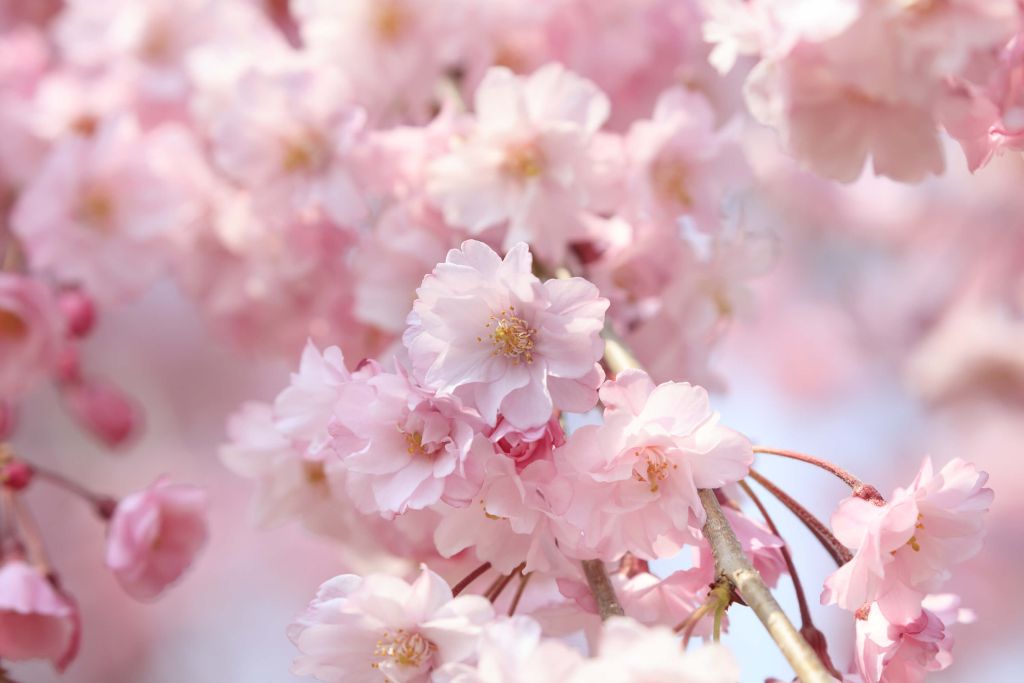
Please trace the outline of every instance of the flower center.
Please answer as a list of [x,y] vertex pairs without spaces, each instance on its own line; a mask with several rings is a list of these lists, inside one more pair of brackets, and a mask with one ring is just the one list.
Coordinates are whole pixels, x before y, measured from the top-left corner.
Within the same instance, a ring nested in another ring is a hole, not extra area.
[[318,134],[307,132],[285,142],[282,159],[282,165],[285,171],[291,173],[307,172],[321,170],[328,164],[330,158],[325,143]]
[[15,312],[4,309],[0,309],[0,339],[5,339],[13,341],[20,340],[27,336],[28,330],[28,326],[24,319]]
[[658,492],[661,482],[668,478],[670,471],[679,467],[670,461],[661,449],[656,447],[645,447],[633,452],[638,459],[633,468],[633,474],[637,481],[648,484],[652,493]]
[[[907,545],[911,547],[914,552],[920,552],[921,548],[920,544],[915,534],[907,541]],[[915,525],[915,529],[919,530],[923,530],[924,526],[922,521],[923,517],[919,512],[917,518],[917,522]]]
[[325,483],[327,479],[324,465],[321,461],[307,460],[303,460],[303,469],[306,480],[310,485],[317,486]]
[[657,195],[666,201],[673,202],[685,208],[692,208],[694,200],[689,188],[689,174],[685,165],[680,159],[662,158],[654,162],[650,170],[651,181]]
[[79,206],[79,218],[90,227],[103,234],[109,234],[114,231],[113,221],[115,206],[109,194],[100,190],[86,190]]
[[383,43],[395,43],[407,32],[411,25],[411,18],[407,10],[401,7],[399,2],[391,1],[381,2],[373,18],[374,31]]
[[[537,330],[530,327],[526,321],[516,315],[515,306],[510,306],[508,310],[503,310],[497,315],[490,315],[490,321],[484,326],[492,329],[487,338],[491,340],[493,347],[492,355],[496,356],[501,355],[511,359],[516,366],[523,360],[528,364],[533,362],[533,350],[535,346]],[[483,342],[485,338],[477,337],[478,341]]]
[[543,153],[534,143],[511,145],[506,150],[503,168],[506,173],[517,179],[526,180],[538,177],[544,172],[545,160]]
[[416,668],[420,668],[432,658],[437,648],[435,644],[418,633],[411,633],[403,629],[399,629],[393,633],[385,632],[382,637],[377,643],[374,653],[381,661],[372,664],[373,668],[380,668],[387,665]]

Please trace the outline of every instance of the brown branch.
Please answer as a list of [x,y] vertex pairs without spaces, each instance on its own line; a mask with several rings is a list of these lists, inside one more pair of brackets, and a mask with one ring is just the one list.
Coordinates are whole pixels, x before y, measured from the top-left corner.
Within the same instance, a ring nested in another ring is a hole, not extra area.
[[624,616],[624,611],[618,599],[602,561],[596,560],[585,560],[581,563],[589,586],[596,601],[601,619],[605,620],[612,616]]
[[832,683],[832,679],[818,656],[784,613],[759,574],[752,566],[724,515],[713,490],[701,488],[699,495],[707,516],[703,532],[711,547],[718,574],[728,580],[746,604],[751,607],[792,667],[802,683]]

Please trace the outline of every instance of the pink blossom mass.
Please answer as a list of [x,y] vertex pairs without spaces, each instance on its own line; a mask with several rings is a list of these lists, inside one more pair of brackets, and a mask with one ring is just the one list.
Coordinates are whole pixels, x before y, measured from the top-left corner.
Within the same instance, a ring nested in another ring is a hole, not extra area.
[[379,683],[961,683],[1017,681],[1024,662],[1020,645],[1024,408],[1024,0],[0,0],[0,683],[166,683],[172,681]]

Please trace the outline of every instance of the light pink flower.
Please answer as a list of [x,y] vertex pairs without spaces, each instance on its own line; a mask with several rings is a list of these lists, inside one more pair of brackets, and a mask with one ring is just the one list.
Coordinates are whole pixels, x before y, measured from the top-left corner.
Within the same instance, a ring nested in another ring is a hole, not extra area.
[[877,602],[879,611],[892,621],[905,621],[916,617],[925,594],[934,590],[948,577],[950,565],[969,559],[981,549],[985,514],[993,498],[993,490],[983,487],[989,476],[963,460],[953,459],[938,472],[934,472],[930,458],[926,458],[917,476],[908,488],[899,488],[885,505],[879,506],[860,498],[851,497],[842,502],[832,517],[832,526],[838,540],[855,550],[854,558],[826,579],[821,602],[835,604],[854,612],[866,603]]
[[486,244],[470,240],[454,251],[423,280],[403,338],[417,381],[427,388],[460,397],[467,407],[475,408],[489,424],[495,425],[499,413],[514,426],[524,429],[540,426],[550,420],[553,408],[577,412],[587,411],[596,402],[596,389],[603,375],[597,362],[603,354],[602,329],[607,300],[599,297],[595,286],[580,278],[542,282],[532,274],[532,258],[525,244],[519,243],[502,259]]
[[608,116],[609,100],[591,83],[553,63],[522,79],[503,67],[491,69],[474,95],[476,127],[464,142],[453,147],[451,154],[436,161],[430,169],[428,192],[442,208],[446,221],[476,234],[497,225],[507,224],[504,246],[510,250],[518,241],[528,241],[546,264],[559,265],[569,241],[583,235],[582,216],[590,198],[589,144]]
[[292,666],[293,674],[313,676],[329,683],[379,683],[382,679],[391,683],[426,683],[434,670],[446,664],[467,660],[474,654],[481,627],[494,617],[492,605],[481,596],[463,595],[453,598],[450,587],[442,578],[424,566],[412,585],[396,577],[379,574],[365,576],[341,575],[323,584],[308,609],[289,626],[288,636],[300,651]]
[[445,558],[471,547],[478,560],[489,562],[498,572],[509,573],[522,562],[527,563],[523,571],[564,572],[567,559],[556,543],[556,528],[561,524],[560,519],[568,512],[572,494],[569,482],[558,474],[551,460],[535,460],[521,467],[511,457],[492,451],[486,453],[481,450],[467,464],[467,479],[478,482],[477,491],[468,505],[457,507],[437,507],[442,517],[433,535],[439,553]]
[[233,98],[217,110],[211,125],[214,158],[218,167],[234,180],[253,192],[255,207],[259,213],[282,218],[307,210],[322,209],[334,222],[352,225],[366,216],[366,207],[352,171],[351,156],[366,117],[361,111],[346,103],[344,86],[327,73],[319,73],[310,69],[268,74],[253,69],[242,75],[237,83]]
[[344,67],[346,76],[351,82],[355,101],[368,109],[373,120],[388,124],[400,121],[424,122],[430,115],[430,108],[445,67],[453,58],[463,24],[459,23],[461,6],[448,0],[348,0],[342,3],[331,0],[300,0],[293,4],[293,13],[298,22],[305,48],[315,62],[327,68]]
[[[947,614],[941,615],[923,608],[917,617],[903,623],[891,623],[877,606],[871,606],[866,615],[856,621],[856,650],[855,665],[866,683],[920,683],[925,680],[927,674],[947,668],[953,661],[951,651],[953,640],[947,628],[961,619],[956,608]],[[940,598],[939,605],[946,606],[950,603],[941,596],[934,596]]]
[[149,487],[120,501],[110,521],[106,554],[106,564],[112,571],[125,591],[138,600],[152,600],[161,594],[168,586],[177,581],[193,562],[200,548],[205,544],[208,532],[206,518],[207,497],[205,492],[195,486],[170,483],[162,477]]
[[54,370],[63,344],[64,322],[52,291],[39,280],[14,274],[0,272],[0,398],[11,398],[23,392],[37,379]]
[[749,170],[739,146],[716,129],[714,114],[709,104],[702,96],[675,87],[663,93],[657,103],[651,120],[636,121],[629,130],[625,143],[630,166],[628,198],[630,214],[674,230],[683,215],[691,217],[702,230],[713,231],[719,227],[723,203],[730,194],[737,192],[749,181]]
[[555,456],[560,469],[576,479],[574,501],[566,520],[582,534],[576,543],[566,539],[575,552],[611,560],[628,551],[650,560],[676,552],[684,543],[695,541],[694,532],[704,524],[704,511],[696,493],[698,488],[716,488],[743,478],[754,458],[749,441],[738,433],[719,424],[719,415],[711,410],[706,390],[683,383],[667,382],[656,387],[646,373],[630,369],[602,386],[601,399],[606,407],[603,425],[585,425],[572,434]]
[[[410,509],[422,509],[441,500],[448,481],[465,476],[465,462],[474,446],[474,440],[483,423],[478,416],[463,409],[458,399],[448,396],[435,396],[411,384],[404,374],[381,373],[366,381],[373,395],[366,402],[335,411],[331,428],[344,430],[334,447],[348,473],[348,491],[365,513],[380,513],[390,517]],[[491,450],[489,444],[483,439],[485,455]]]
[[168,233],[184,229],[199,216],[200,207],[186,180],[180,176],[182,159],[195,153],[191,139],[183,130],[171,126],[143,135],[133,121],[121,119],[105,123],[92,138],[73,137],[64,139],[54,149],[41,172],[26,189],[14,209],[11,221],[14,232],[22,239],[32,267],[66,282],[78,284],[104,302],[123,299],[139,292],[164,269]]
[[432,679],[433,683],[563,683],[583,660],[580,653],[559,640],[542,638],[541,626],[529,617],[517,616],[494,622],[484,627],[480,640],[477,659],[474,665],[460,664],[449,664],[435,672]]
[[739,668],[730,652],[722,645],[708,645],[690,653],[681,650],[679,637],[668,627],[648,628],[630,618],[614,617],[605,622],[597,656],[578,667],[568,679],[569,683],[581,683],[597,680],[609,683],[635,683],[639,681],[654,683],[737,683],[739,679]]
[[41,572],[20,559],[9,559],[0,568],[0,659],[15,661],[48,659],[58,671],[63,671],[75,657],[79,646],[80,628],[78,608],[74,601]]

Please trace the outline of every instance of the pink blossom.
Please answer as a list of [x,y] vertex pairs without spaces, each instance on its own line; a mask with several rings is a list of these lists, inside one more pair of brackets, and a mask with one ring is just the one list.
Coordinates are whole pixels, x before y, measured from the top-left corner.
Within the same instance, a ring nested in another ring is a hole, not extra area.
[[70,415],[77,421],[80,426],[110,448],[117,448],[126,444],[133,436],[139,432],[142,420],[142,413],[135,401],[117,386],[107,381],[94,379],[76,379],[61,386],[61,398]]
[[284,218],[293,213],[321,209],[334,221],[341,224],[354,224],[366,215],[366,208],[352,172],[352,151],[359,137],[365,116],[361,111],[346,104],[344,86],[335,79],[310,69],[271,74],[250,70],[239,78],[233,98],[218,109],[211,126],[214,158],[219,168],[231,178],[252,191],[256,210],[262,214]]
[[540,625],[529,617],[517,616],[494,622],[484,627],[479,644],[477,660],[473,665],[463,664],[449,664],[436,671],[432,678],[433,683],[563,683],[583,660],[580,653],[557,639],[543,639]]
[[80,635],[79,610],[73,599],[62,591],[42,572],[19,559],[8,559],[0,569],[0,658],[13,661],[44,659],[50,660],[58,671],[64,671],[77,654]]
[[122,119],[108,122],[91,138],[69,137],[56,146],[39,175],[28,185],[12,214],[12,229],[23,241],[32,267],[71,284],[81,284],[88,292],[104,302],[135,296],[161,272],[165,265],[164,242],[171,231],[185,229],[199,214],[200,206],[177,174],[181,158],[194,153],[189,137],[177,128],[166,128],[143,136],[134,122]]
[[981,549],[984,518],[993,497],[992,490],[984,487],[988,475],[961,459],[950,460],[939,472],[934,472],[930,458],[926,458],[917,476],[908,488],[898,488],[889,501],[881,507],[855,496],[844,500],[833,515],[832,524],[837,539],[856,551],[852,559],[827,578],[821,600],[855,612],[864,604],[877,601],[879,610],[893,621],[907,621],[917,614],[925,594],[936,589],[948,576],[950,566],[974,556]]
[[547,423],[554,408],[582,413],[594,405],[602,373],[597,362],[604,353],[600,333],[608,303],[588,281],[578,278],[542,282],[531,273],[532,258],[525,244],[519,243],[502,259],[484,243],[470,240],[454,251],[422,281],[403,339],[417,380],[426,388],[460,397],[466,406],[476,409],[489,424],[495,425],[499,413],[515,426],[525,430]]
[[39,280],[9,273],[0,272],[0,398],[11,398],[25,391],[33,381],[55,369],[63,343],[64,324],[57,303],[51,290]]
[[313,532],[338,537],[348,537],[354,511],[346,503],[344,474],[336,464],[333,468],[323,455],[308,456],[277,428],[273,406],[254,402],[243,405],[228,421],[229,443],[220,448],[220,457],[223,463],[237,475],[256,480],[256,490],[251,503],[251,514],[257,525],[266,528],[299,518]]
[[499,572],[508,573],[525,561],[524,571],[564,572],[568,561],[556,542],[556,530],[561,524],[560,519],[568,512],[572,495],[570,483],[558,474],[551,460],[535,460],[520,468],[517,462],[504,454],[492,452],[475,454],[468,466],[467,479],[480,482],[468,505],[452,508],[439,508],[442,517],[434,533],[434,540],[440,555],[450,557],[463,550],[471,547],[479,560],[489,562]]
[[[959,599],[950,595],[933,595],[925,600],[926,608],[920,610],[920,614],[905,623],[890,623],[878,607],[870,607],[865,615],[859,614],[856,626],[856,667],[866,683],[921,683],[928,673],[945,669],[952,663],[953,640],[947,630],[955,623],[966,623],[973,619],[969,610],[959,609]],[[936,611],[931,611],[926,607],[934,607]]]
[[300,0],[293,4],[293,12],[299,25],[303,43],[314,62],[327,68],[346,67],[346,77],[351,80],[354,100],[369,110],[372,119],[388,124],[400,120],[423,121],[428,118],[436,87],[446,65],[454,56],[458,34],[455,21],[460,6],[448,0],[352,0],[340,3],[329,0]]
[[581,665],[568,680],[572,683],[600,680],[609,683],[634,683],[641,680],[659,683],[736,683],[739,679],[739,668],[730,652],[721,645],[707,645],[693,652],[682,651],[678,637],[671,629],[664,627],[648,628],[629,618],[615,617],[605,622],[597,656]]
[[626,147],[630,165],[629,213],[674,230],[682,215],[690,216],[703,230],[712,231],[718,229],[722,204],[728,196],[743,187],[749,173],[741,149],[715,129],[714,113],[704,97],[676,88],[666,91],[658,100],[652,118],[634,122],[626,137]]
[[[373,395],[364,403],[335,411],[332,427],[335,434],[339,427],[344,431],[334,447],[347,471],[350,495],[366,513],[379,512],[389,517],[410,509],[422,509],[441,500],[448,480],[465,476],[465,463],[474,447],[474,440],[483,423],[479,417],[463,409],[458,399],[448,396],[435,396],[411,384],[403,374],[380,373],[366,381]],[[492,449],[483,438],[484,455]]]
[[695,538],[695,530],[703,526],[704,510],[697,496],[697,488],[716,488],[743,478],[753,459],[750,443],[743,436],[719,424],[719,415],[711,410],[706,390],[683,383],[669,382],[656,386],[646,373],[630,369],[602,386],[601,399],[606,406],[603,425],[587,425],[574,432],[555,456],[560,468],[575,479],[575,498],[566,520],[581,532],[576,553],[597,555],[610,561],[627,550],[645,559],[667,556]]
[[413,584],[388,575],[377,574],[364,577],[345,575],[336,577],[323,584],[306,611],[289,626],[288,636],[300,651],[292,666],[293,674],[311,676],[330,683],[377,683],[382,679],[395,683],[426,683],[433,671],[446,664],[467,660],[474,654],[481,627],[493,618],[493,608],[482,596],[464,595],[453,598],[451,590],[444,580],[424,566]]
[[504,247],[510,251],[518,241],[529,241],[538,256],[551,265],[560,265],[568,241],[583,235],[582,214],[589,200],[588,145],[609,114],[609,102],[596,86],[553,63],[522,79],[505,68],[493,68],[485,77],[474,96],[476,126],[466,140],[431,166],[428,192],[442,208],[446,221],[477,234],[494,226],[507,223]]
[[160,478],[151,486],[120,501],[110,521],[106,554],[106,563],[127,593],[138,600],[152,600],[161,594],[168,586],[177,581],[193,562],[197,553],[205,543],[208,535],[206,518],[207,496],[201,489],[190,485],[169,483],[166,478]]

